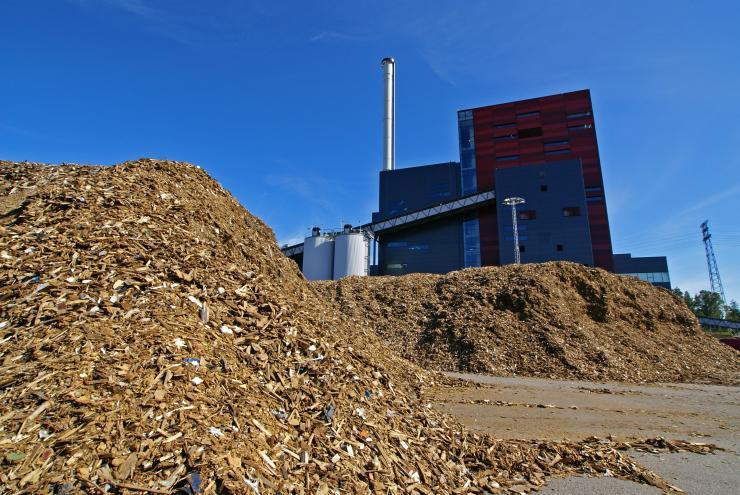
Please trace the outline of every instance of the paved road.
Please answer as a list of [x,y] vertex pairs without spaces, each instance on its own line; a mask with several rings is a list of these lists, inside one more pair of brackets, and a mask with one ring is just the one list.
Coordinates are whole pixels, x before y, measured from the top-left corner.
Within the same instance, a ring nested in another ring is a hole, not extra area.
[[[686,384],[641,385],[456,374],[450,376],[471,380],[486,386],[439,388],[436,393],[437,407],[456,416],[472,429],[490,433],[500,438],[543,439],[579,439],[593,435],[605,437],[610,434],[621,440],[659,436],[696,442],[715,443],[727,451],[705,456],[687,453],[653,454],[629,452],[635,460],[659,474],[671,483],[692,494],[740,494],[740,391],[740,387]],[[613,478],[572,477],[552,480],[540,493],[549,494],[609,494],[618,493],[644,495],[661,493],[653,487]],[[489,404],[480,404],[480,400],[490,400]]]

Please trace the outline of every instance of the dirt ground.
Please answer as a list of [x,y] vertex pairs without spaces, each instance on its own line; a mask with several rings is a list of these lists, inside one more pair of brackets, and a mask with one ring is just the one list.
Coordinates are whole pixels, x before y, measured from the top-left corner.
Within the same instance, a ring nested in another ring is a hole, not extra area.
[[[552,439],[579,439],[591,436],[605,437],[609,435],[624,440],[656,436],[715,444],[727,450],[706,456],[685,453],[655,454],[631,452],[632,457],[688,493],[713,494],[735,494],[740,487],[740,387],[709,385],[681,384],[637,385],[633,384],[551,380],[535,378],[499,377],[450,373],[451,376],[477,382],[464,387],[440,387],[434,392],[435,407],[452,414],[469,427],[501,438]],[[659,493],[657,489],[630,482],[606,478],[569,478],[552,481],[541,493],[555,494],[578,493],[621,493],[648,494]]]

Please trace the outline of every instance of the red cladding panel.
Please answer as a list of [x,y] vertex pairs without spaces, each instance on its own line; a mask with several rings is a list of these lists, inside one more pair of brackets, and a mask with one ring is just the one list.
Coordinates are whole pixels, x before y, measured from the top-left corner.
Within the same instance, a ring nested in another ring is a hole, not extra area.
[[[600,198],[589,202],[589,220],[595,265],[608,270],[613,270],[612,249],[606,204],[604,199],[603,182],[590,94],[588,90],[574,92],[473,109],[474,132],[476,147],[477,181],[479,190],[495,188],[495,169],[577,158],[581,159],[585,188],[601,188],[594,192],[588,192],[587,196]],[[481,261],[483,265],[496,265],[500,263],[496,214],[495,207],[479,211],[481,247]],[[568,140],[567,144],[551,144]]]
[[479,209],[479,219],[481,262],[482,266],[499,265],[499,249],[496,216],[496,210],[495,206],[490,206]]

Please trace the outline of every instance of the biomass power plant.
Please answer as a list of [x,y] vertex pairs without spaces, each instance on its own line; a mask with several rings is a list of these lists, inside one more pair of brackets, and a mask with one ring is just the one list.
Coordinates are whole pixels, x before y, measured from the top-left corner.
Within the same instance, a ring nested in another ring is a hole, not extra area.
[[[379,202],[370,222],[354,227],[347,225],[335,231],[315,227],[303,243],[281,248],[283,252],[297,262],[308,280],[336,280],[349,275],[401,275],[411,273],[445,273],[464,268],[515,263],[534,263],[563,260],[633,276],[663,287],[671,288],[666,257],[633,257],[629,253],[615,254],[613,250],[591,93],[588,89],[457,111],[458,139],[458,161],[397,168],[395,156],[396,61],[391,57],[380,61],[383,75],[382,160],[379,175]],[[520,199],[524,202],[512,210],[505,201],[508,197]]]

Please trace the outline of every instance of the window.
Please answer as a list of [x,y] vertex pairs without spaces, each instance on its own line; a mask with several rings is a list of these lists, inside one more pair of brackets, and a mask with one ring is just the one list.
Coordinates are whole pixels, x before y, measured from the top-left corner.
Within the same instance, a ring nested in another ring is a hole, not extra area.
[[594,196],[592,197],[587,197],[586,200],[588,203],[592,203],[597,202],[604,201],[604,197],[602,196]]
[[463,196],[477,191],[476,171],[475,146],[475,140],[472,116],[472,111],[468,110],[458,112],[459,122],[460,155],[461,169],[461,173],[460,182]]
[[391,263],[393,264],[388,264],[386,265],[386,269],[391,270],[399,270],[407,267],[407,263]]
[[507,135],[494,137],[494,141],[498,142],[512,140],[516,139],[517,135],[515,134],[511,134]]
[[640,273],[627,273],[626,275],[632,276],[644,281],[652,283],[670,283],[669,274],[666,272],[642,272]]
[[593,192],[601,192],[603,188],[599,187],[586,187],[585,190],[586,193]]
[[472,110],[464,110],[458,112],[458,120],[462,121],[463,120],[469,120],[473,118]]
[[461,185],[463,195],[467,195],[476,192],[477,188],[476,169],[465,169],[461,171],[462,178]]
[[522,118],[535,117],[540,115],[540,112],[538,111],[530,111],[532,112],[528,112],[517,114],[517,118]]
[[497,162],[512,161],[517,160],[519,159],[519,155],[508,155],[504,156],[498,157],[496,159]]
[[519,138],[528,138],[542,136],[542,128],[540,127],[534,127],[536,128],[521,129],[518,133]]
[[543,192],[547,192],[548,190],[548,185],[543,185],[545,184],[541,185],[540,186],[540,191]]
[[474,149],[475,145],[474,138],[474,130],[472,121],[468,120],[459,123],[459,134],[460,146],[461,150],[467,150]]
[[393,241],[395,242],[390,242],[385,245],[389,248],[398,248],[405,247],[407,246],[407,242],[403,241]]
[[570,144],[568,140],[558,140],[560,141],[555,141],[545,142],[544,145],[546,147],[554,147],[559,146],[566,145]]
[[576,125],[567,127],[569,131],[573,131],[575,132],[590,129],[592,128],[592,124],[584,124],[580,125]]
[[525,210],[517,212],[517,218],[520,220],[532,220],[536,219],[536,211],[534,210]]
[[568,114],[567,118],[570,119],[575,119],[587,117],[591,116],[591,112],[590,111],[586,111],[584,112],[575,113],[571,114]]
[[480,250],[479,221],[477,217],[469,216],[463,221],[463,238],[464,260],[464,267],[481,267]]
[[468,169],[476,169],[475,156],[475,150],[461,150],[461,167],[463,170]]
[[563,245],[561,244],[557,244],[556,247],[556,251],[562,252],[564,249],[563,250]]
[[544,154],[547,155],[558,155],[569,154],[571,150],[567,149],[562,149],[560,150],[553,150],[545,151]]
[[521,254],[522,253],[526,251],[526,247],[525,246],[520,244],[519,246],[519,250]]
[[408,250],[411,251],[428,251],[429,249],[429,244],[413,244],[408,246]]
[[578,207],[567,207],[563,208],[562,213],[564,217],[569,217],[580,216],[580,208]]
[[472,115],[472,111],[467,110],[458,112],[461,172],[460,182],[463,196],[477,191],[476,173],[475,142],[474,129]]
[[494,127],[499,129],[503,128],[507,128],[516,127],[516,123],[503,123],[501,124],[495,124],[495,126]]

